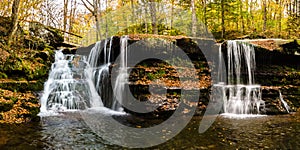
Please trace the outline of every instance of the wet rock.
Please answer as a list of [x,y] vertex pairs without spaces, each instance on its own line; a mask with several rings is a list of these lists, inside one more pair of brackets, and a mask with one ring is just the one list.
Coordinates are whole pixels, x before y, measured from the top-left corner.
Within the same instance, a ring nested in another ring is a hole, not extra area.
[[48,57],[51,57],[48,51],[40,51],[42,52],[38,52],[34,57],[36,58],[40,58],[44,61],[46,61],[50,58]]

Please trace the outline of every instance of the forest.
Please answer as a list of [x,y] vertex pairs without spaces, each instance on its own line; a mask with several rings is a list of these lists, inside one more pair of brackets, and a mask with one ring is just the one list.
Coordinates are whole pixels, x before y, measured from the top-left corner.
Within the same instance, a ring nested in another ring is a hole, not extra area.
[[[15,32],[17,27],[21,27],[28,32],[35,23],[61,30],[67,37],[71,33],[83,38],[89,44],[105,37],[110,30],[120,30],[121,27],[128,28],[137,28],[144,23],[150,13],[150,20],[146,23],[151,23],[153,28],[148,30],[137,29],[128,31],[134,33],[153,33],[162,34],[156,29],[159,24],[163,24],[171,29],[174,25],[178,24],[176,17],[180,17],[175,10],[181,9],[187,13],[192,17],[188,23],[187,21],[188,26],[195,26],[196,22],[200,21],[207,27],[208,31],[212,32],[216,39],[231,39],[247,37],[250,38],[277,38],[294,39],[299,38],[300,28],[300,0],[168,0],[170,1],[162,0],[123,0],[125,1],[117,0],[38,0],[34,1],[28,0],[2,0],[0,7],[0,16],[9,20],[8,38],[7,41],[11,40],[13,36],[18,36]],[[159,13],[164,11],[168,13],[167,20],[162,20]],[[146,2],[154,2],[161,3],[161,5],[155,5]],[[192,27],[190,32],[196,32],[196,28]],[[96,35],[90,35],[92,31],[96,32]],[[164,34],[172,34],[172,31]],[[116,28],[110,29],[111,25]]]

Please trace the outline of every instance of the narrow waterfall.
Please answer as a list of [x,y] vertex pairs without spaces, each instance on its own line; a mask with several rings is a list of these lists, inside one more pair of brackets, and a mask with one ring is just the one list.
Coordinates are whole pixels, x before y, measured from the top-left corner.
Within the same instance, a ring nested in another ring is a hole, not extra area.
[[[227,50],[223,52],[221,47],[218,53],[220,53],[219,58],[219,72],[226,69],[227,78],[223,78],[220,74],[219,77],[219,83],[214,85],[214,88],[218,88],[221,92],[220,96],[224,102],[223,107],[224,113],[235,114],[259,114],[261,109],[264,109],[264,102],[261,97],[261,86],[255,83],[254,77],[255,65],[255,54],[254,47],[249,44],[245,43],[241,41],[227,41]],[[222,59],[224,59],[226,68],[222,68]]]
[[119,66],[118,70],[118,74],[115,82],[114,89],[112,89],[110,74],[110,69],[112,57],[112,47],[113,37],[110,38],[110,40],[106,39],[106,40],[101,42],[97,42],[93,49],[91,51],[89,56],[88,61],[92,67],[93,71],[93,79],[96,90],[101,97],[103,102],[104,106],[112,109],[117,111],[121,111],[121,106],[118,100],[121,101],[123,97],[122,92],[123,94],[124,86],[128,79],[127,66],[127,49],[129,36],[122,36],[120,39],[120,53],[119,57],[121,62],[114,67]]
[[112,109],[115,110],[120,111],[123,109],[118,101],[122,101],[123,97],[125,83],[129,82],[128,81],[128,77],[129,77],[127,70],[127,61],[128,53],[127,49],[128,45],[128,36],[122,36],[120,40],[120,65],[119,70],[114,87],[114,99]]
[[283,99],[283,97],[280,90],[279,92],[279,96],[280,100],[282,103],[288,114],[289,112],[290,114],[290,108],[286,101]]
[[48,79],[44,86],[44,92],[41,99],[41,113],[45,113],[49,111],[62,111],[73,110],[84,109],[92,107],[99,107],[103,105],[100,98],[95,89],[92,81],[91,70],[89,63],[87,61],[85,56],[77,55],[64,55],[61,51],[57,51],[55,55],[55,61],[52,65]]
[[[110,71],[109,69],[111,65],[111,55],[113,38],[112,36],[108,42],[108,39],[100,42],[97,42],[90,52],[88,59],[89,64],[92,66],[92,76],[93,80],[96,90],[98,93],[102,98],[103,103],[105,107],[111,108],[112,106],[112,93],[110,81]],[[102,52],[103,50],[103,58],[100,57]]]

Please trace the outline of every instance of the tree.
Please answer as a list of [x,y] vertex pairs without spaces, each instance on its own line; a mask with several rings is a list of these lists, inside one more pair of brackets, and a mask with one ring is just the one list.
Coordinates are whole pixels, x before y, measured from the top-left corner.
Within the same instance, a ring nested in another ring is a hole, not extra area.
[[157,19],[156,12],[157,14],[156,8],[156,4],[154,0],[151,0],[149,3],[150,12],[152,24],[152,34],[158,34],[157,23]]
[[14,36],[15,36],[16,30],[17,32],[18,18],[19,12],[20,0],[14,0],[13,3],[12,7],[11,22],[11,28],[8,35],[8,44],[10,45]]
[[68,10],[69,0],[64,0],[64,4],[63,15],[63,30],[66,31],[68,30],[66,30],[67,24]]
[[221,28],[222,26],[221,34],[221,38],[224,39],[225,37],[225,0],[221,0]]
[[263,0],[262,4],[263,2],[263,31],[266,31],[267,25],[267,6],[266,1],[268,0]]
[[100,15],[101,17],[101,0],[93,0],[93,3],[88,0],[81,0],[84,5],[86,8],[86,9],[90,11],[90,12],[93,16],[95,20],[96,24],[96,33],[97,33],[96,35],[97,41],[101,39],[102,39],[101,30],[99,18]]
[[196,27],[197,22],[196,15],[195,4],[195,0],[191,0],[191,5],[192,19],[192,28],[191,33],[192,31],[192,36],[195,37],[196,36],[197,28],[196,29],[197,25]]

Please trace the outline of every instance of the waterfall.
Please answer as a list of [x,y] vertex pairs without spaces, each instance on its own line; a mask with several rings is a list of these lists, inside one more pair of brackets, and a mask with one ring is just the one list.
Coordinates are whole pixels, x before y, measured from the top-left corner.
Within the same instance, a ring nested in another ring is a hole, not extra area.
[[290,108],[287,103],[283,98],[280,90],[279,92],[279,96],[280,100],[282,103],[288,114],[289,112],[290,114]]
[[112,53],[113,37],[96,43],[94,47],[92,48],[88,57],[81,55],[73,55],[69,54],[65,55],[61,51],[57,51],[55,55],[55,61],[52,65],[48,79],[44,86],[44,93],[41,99],[41,112],[45,112],[54,111],[54,112],[75,110],[81,110],[89,108],[105,106],[117,111],[122,111],[122,108],[119,102],[121,102],[123,97],[125,83],[128,81],[127,64],[127,56],[128,36],[122,36],[120,40],[120,62],[115,66],[119,66],[113,90],[110,75],[110,67],[112,63],[113,56]]
[[50,111],[63,111],[84,109],[92,107],[98,107],[102,106],[101,99],[97,93],[94,87],[91,74],[91,69],[89,64],[87,61],[85,56],[79,55],[65,55],[60,51],[56,51],[55,56],[55,62],[52,64],[48,79],[44,86],[44,92],[41,98],[41,113],[46,113]]
[[[219,83],[214,85],[213,88],[217,88],[221,92],[220,96],[224,103],[223,106],[224,113],[233,114],[259,114],[261,109],[264,109],[264,102],[261,98],[261,86],[255,83],[254,77],[255,65],[255,54],[254,47],[249,44],[244,43],[240,41],[227,41],[227,50],[224,52],[220,46],[219,53],[219,79]],[[227,81],[223,81],[221,74],[222,69],[227,71]],[[225,59],[226,68],[222,68],[222,59]]]
[[[110,38],[110,40],[107,39],[101,42],[97,42],[95,46],[92,49],[89,55],[88,61],[92,67],[93,71],[93,79],[96,90],[101,97],[103,102],[104,106],[112,109],[117,111],[121,111],[121,107],[117,100],[122,100],[122,95],[124,88],[124,86],[128,79],[127,66],[127,49],[129,36],[122,36],[120,39],[120,61],[117,78],[115,82],[114,89],[112,89],[110,80],[110,69],[112,57],[112,49],[113,37]],[[115,91],[115,93],[112,92]],[[103,49],[103,54],[102,52]]]
[[[113,35],[108,42],[108,38],[101,42],[97,42],[93,48],[92,49],[89,55],[89,59],[88,59],[93,71],[92,76],[93,80],[96,90],[101,97],[103,102],[104,106],[111,108],[112,104],[112,93],[110,85],[110,71],[109,69],[111,65],[111,55],[113,39]],[[101,56],[102,49],[103,50],[103,58],[99,57]]]
[[124,88],[125,85],[128,81],[128,75],[129,77],[127,70],[127,61],[128,53],[127,49],[128,43],[128,36],[122,36],[120,40],[120,66],[119,70],[114,87],[114,99],[112,109],[115,110],[121,111],[122,109],[118,101],[120,102],[123,98]]

